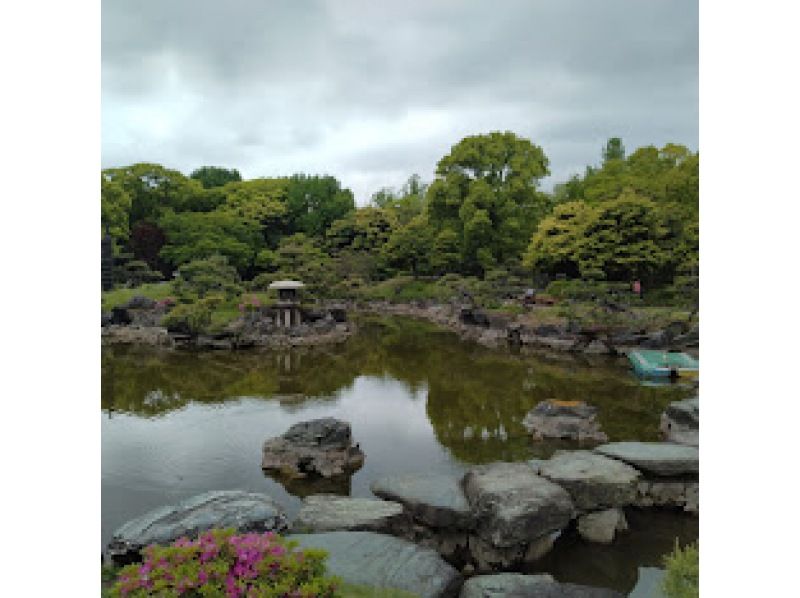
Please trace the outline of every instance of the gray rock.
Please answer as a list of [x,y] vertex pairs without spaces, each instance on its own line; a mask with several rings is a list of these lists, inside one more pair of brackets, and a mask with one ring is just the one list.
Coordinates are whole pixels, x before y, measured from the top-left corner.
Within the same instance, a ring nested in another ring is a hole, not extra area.
[[523,419],[522,424],[536,439],[549,438],[563,438],[577,440],[594,440],[600,442],[608,441],[607,435],[601,431],[599,423],[596,419],[596,408],[581,401],[563,401],[547,400],[539,403]]
[[462,577],[456,569],[447,563],[433,550],[420,547],[405,540],[372,532],[343,532],[291,535],[292,539],[297,540],[302,548],[317,548],[325,550],[329,553],[326,563],[327,574],[341,577],[346,583],[370,586],[376,588],[390,588],[404,590],[425,598],[450,597],[456,595],[463,581]]
[[613,541],[617,531],[626,531],[628,527],[624,514],[620,509],[608,509],[601,511],[587,514],[579,518],[577,524],[578,531],[581,537],[590,542],[609,544]]
[[150,544],[167,544],[181,537],[195,537],[204,531],[214,528],[234,528],[242,532],[257,531],[271,531],[282,532],[288,529],[287,519],[282,508],[269,496],[241,491],[213,491],[192,497],[175,505],[163,506],[126,523],[115,531],[107,548],[107,554],[117,565],[138,560],[140,549]]
[[527,575],[515,573],[502,573],[491,575],[484,575],[470,578],[463,586],[459,598],[623,598],[623,595],[613,590],[567,583],[556,582],[551,576],[546,574],[536,575]]
[[699,446],[699,397],[674,402],[668,405],[661,417],[660,429],[665,439],[671,442],[693,446]]
[[477,535],[491,545],[499,548],[523,545],[565,527],[572,517],[574,508],[568,493],[563,488],[536,474],[527,463],[495,463],[473,469],[464,476],[463,485],[466,497],[478,520]]
[[390,532],[404,527],[407,520],[402,504],[377,499],[344,497],[328,495],[314,495],[306,498],[302,507],[292,525],[292,529],[299,532],[358,531]]
[[137,295],[132,297],[129,301],[122,306],[123,308],[130,309],[145,309],[147,310],[156,308],[156,301],[150,298],[141,295]]
[[665,574],[663,569],[652,567],[639,567],[638,572],[638,580],[635,586],[629,595],[629,598],[665,598],[661,588],[661,584]]
[[658,476],[667,476],[691,474],[695,475],[699,473],[699,453],[697,448],[683,445],[663,442],[617,442],[598,446],[594,450],[599,453],[623,461],[646,473]]
[[460,483],[460,477],[446,474],[423,474],[386,477],[375,481],[369,487],[376,496],[401,503],[414,518],[431,527],[444,528],[469,529],[474,526],[474,519]]
[[569,493],[576,507],[582,510],[593,510],[605,507],[620,507],[634,504],[636,496],[637,483],[641,477],[640,472],[628,465],[617,460],[589,451],[557,451],[550,460],[544,461],[539,466],[540,475],[565,488]]
[[358,446],[352,447],[351,427],[349,423],[332,418],[322,418],[296,424],[281,436],[267,440],[263,447],[262,469],[276,471],[288,477],[304,477],[310,474],[320,475],[327,478],[356,470],[363,465],[364,455]]

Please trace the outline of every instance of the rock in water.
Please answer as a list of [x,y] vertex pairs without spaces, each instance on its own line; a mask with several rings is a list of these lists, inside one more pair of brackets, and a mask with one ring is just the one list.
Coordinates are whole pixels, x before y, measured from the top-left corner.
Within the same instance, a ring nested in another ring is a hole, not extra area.
[[661,417],[660,429],[665,439],[671,442],[693,446],[699,446],[699,398],[696,397],[670,403]]
[[569,495],[563,488],[536,474],[527,463],[495,463],[473,469],[465,475],[462,483],[466,497],[477,519],[476,539],[469,544],[480,569],[495,566],[507,567],[518,562],[537,559],[549,550],[555,535],[568,524],[574,513],[574,507]]
[[641,477],[640,472],[623,462],[589,451],[557,451],[552,458],[539,464],[540,475],[565,488],[569,493],[576,507],[582,510],[594,510],[606,507],[621,507],[633,504],[636,500],[637,484]]
[[606,442],[608,437],[600,428],[599,422],[596,421],[596,408],[589,405],[582,401],[568,401],[546,400],[536,405],[525,417],[522,422],[523,426],[537,439],[550,438],[557,438],[579,440],[591,440],[599,442]]
[[648,474],[660,476],[697,475],[699,471],[699,453],[697,448],[688,446],[664,442],[617,442],[599,446],[594,449],[595,452],[623,461]]
[[588,514],[578,518],[578,531],[582,538],[590,542],[609,544],[613,542],[616,532],[628,530],[628,526],[624,514],[621,509],[609,509]]
[[304,477],[310,474],[315,474],[327,478],[357,470],[363,465],[364,455],[358,446],[352,447],[351,427],[349,423],[332,418],[322,418],[293,425],[281,436],[267,440],[263,447],[262,469],[280,472],[287,477]]
[[292,525],[293,531],[312,532],[341,531],[369,531],[390,533],[406,527],[407,518],[404,514],[403,506],[395,502],[365,498],[354,498],[324,495],[315,495],[306,498],[302,507]]
[[212,491],[185,500],[177,504],[161,507],[126,523],[115,531],[107,548],[107,555],[118,565],[139,560],[141,548],[151,544],[167,544],[181,537],[195,537],[206,530],[214,528],[234,528],[242,532],[257,532],[274,531],[279,533],[288,529],[287,519],[282,508],[269,496],[241,491]]
[[452,597],[456,595],[463,580],[459,572],[445,561],[433,550],[420,547],[410,542],[390,536],[369,532],[340,531],[324,533],[293,535],[289,537],[299,542],[301,548],[318,548],[327,551],[326,570],[328,574],[340,577],[347,583],[370,586],[374,588],[389,588],[403,590],[424,598]]
[[613,590],[567,583],[556,582],[551,576],[546,574],[534,575],[527,575],[515,573],[503,573],[491,575],[482,575],[468,579],[462,588],[459,598],[623,598],[623,595]]
[[429,526],[436,528],[446,528],[469,529],[474,526],[474,519],[460,483],[460,476],[441,474],[400,475],[378,479],[371,484],[370,489],[376,496],[401,503],[414,518]]

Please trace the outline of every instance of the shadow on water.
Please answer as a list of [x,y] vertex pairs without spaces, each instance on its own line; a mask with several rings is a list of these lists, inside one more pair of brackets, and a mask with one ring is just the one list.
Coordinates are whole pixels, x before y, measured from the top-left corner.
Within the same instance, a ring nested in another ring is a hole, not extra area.
[[[366,452],[366,465],[350,479],[322,491],[370,497],[369,483],[380,476],[418,471],[461,472],[471,464],[548,457],[554,450],[580,446],[569,442],[533,442],[521,423],[527,412],[544,399],[584,400],[598,408],[598,419],[611,440],[657,440],[660,413],[670,401],[690,396],[692,389],[681,385],[644,386],[629,372],[625,360],[542,353],[498,351],[462,342],[455,335],[423,322],[399,318],[363,318],[357,334],[341,345],[280,351],[198,352],[139,347],[104,347],[102,351],[102,434],[103,542],[120,523],[155,507],[211,489],[239,488],[273,495],[291,514],[299,508],[301,496],[321,491],[313,484],[275,481],[260,471],[261,444],[298,421],[331,415],[351,422],[354,438]],[[608,558],[631,575],[649,539],[655,542],[659,534],[642,531],[642,547],[626,552],[614,545]],[[671,549],[674,538],[666,538],[653,549],[659,556]],[[578,546],[565,547],[566,560],[582,557]],[[592,559],[602,559],[605,548],[592,546]],[[556,572],[560,561],[548,565]],[[636,531],[626,541],[635,542]]]

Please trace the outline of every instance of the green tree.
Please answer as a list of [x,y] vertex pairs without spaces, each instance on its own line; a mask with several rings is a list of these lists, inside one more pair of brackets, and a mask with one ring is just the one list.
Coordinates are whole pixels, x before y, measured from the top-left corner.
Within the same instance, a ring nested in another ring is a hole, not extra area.
[[365,251],[379,250],[382,246],[386,244],[397,225],[396,218],[392,212],[388,210],[368,206],[351,212],[344,217],[332,223],[326,233],[326,241],[331,253],[335,254],[344,250]]
[[287,178],[278,178],[272,179],[263,178],[231,183],[222,188],[226,199],[221,209],[235,213],[238,217],[257,223],[266,245],[271,248],[275,248],[286,229],[287,211],[286,203],[288,182]]
[[395,230],[383,249],[383,255],[388,265],[398,270],[408,272],[415,276],[430,272],[431,265],[430,260],[434,242],[433,232],[424,215],[420,215],[411,220],[408,224]]
[[625,149],[620,137],[613,137],[608,139],[607,143],[602,152],[603,162],[607,162],[610,160],[624,160],[625,156]]
[[298,279],[305,283],[313,294],[323,296],[334,282],[330,258],[314,240],[303,233],[297,233],[290,236],[282,238],[278,248],[275,253],[274,267],[276,268],[276,278]]
[[321,238],[329,226],[336,220],[342,218],[356,208],[352,192],[348,189],[342,187],[338,180],[331,176],[311,176],[303,174],[296,174],[289,178],[286,193],[287,218],[288,232],[293,233],[301,232],[307,235]]
[[428,190],[428,216],[437,232],[448,228],[458,234],[461,253],[461,268],[468,272],[481,272],[495,263],[503,263],[509,259],[517,259],[538,222],[550,208],[551,198],[537,190],[540,179],[549,174],[547,158],[540,147],[510,132],[493,132],[488,134],[467,137],[454,146],[449,154],[441,159],[437,165],[436,178]]
[[120,246],[128,241],[130,234],[130,214],[132,202],[130,195],[125,191],[121,184],[117,181],[102,175],[101,180],[101,224],[104,234],[106,226],[114,242],[115,252],[118,252]]
[[227,169],[222,167],[212,166],[204,166],[195,170],[191,173],[190,178],[199,181],[204,189],[209,189],[223,186],[231,182],[236,182],[242,180],[240,173],[237,169]]
[[552,214],[542,220],[533,236],[525,254],[523,263],[528,268],[548,274],[563,273],[570,277],[577,277],[580,272],[581,254],[587,226],[596,216],[596,210],[582,201],[573,201],[556,206]]

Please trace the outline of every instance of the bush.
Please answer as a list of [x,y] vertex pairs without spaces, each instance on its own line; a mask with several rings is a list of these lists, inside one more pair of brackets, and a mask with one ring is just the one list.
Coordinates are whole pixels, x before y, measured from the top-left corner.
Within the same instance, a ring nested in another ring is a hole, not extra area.
[[325,551],[310,549],[302,551],[296,549],[297,544],[283,539],[271,532],[236,535],[233,529],[223,530],[212,530],[203,534],[197,540],[178,539],[169,546],[151,545],[144,549],[144,562],[129,565],[121,569],[112,591],[114,597],[142,598],[155,595],[165,597],[198,596],[223,596],[227,598],[262,597],[333,598],[340,583],[338,579],[324,576]]
[[173,308],[170,312],[166,314],[162,320],[162,325],[171,331],[194,335],[205,331],[212,322],[212,316],[214,311],[223,301],[222,297],[218,295],[211,295],[192,303],[182,303]]
[[208,258],[195,260],[181,266],[178,271],[179,276],[175,283],[176,291],[181,297],[186,298],[195,295],[202,297],[209,293],[224,293],[229,299],[240,293],[242,289],[239,285],[239,277],[235,268],[229,264],[226,257],[219,255],[215,255]]
[[667,598],[697,598],[699,594],[699,549],[697,544],[690,544],[681,550],[676,541],[675,551],[665,557],[666,572],[663,582],[663,590]]

